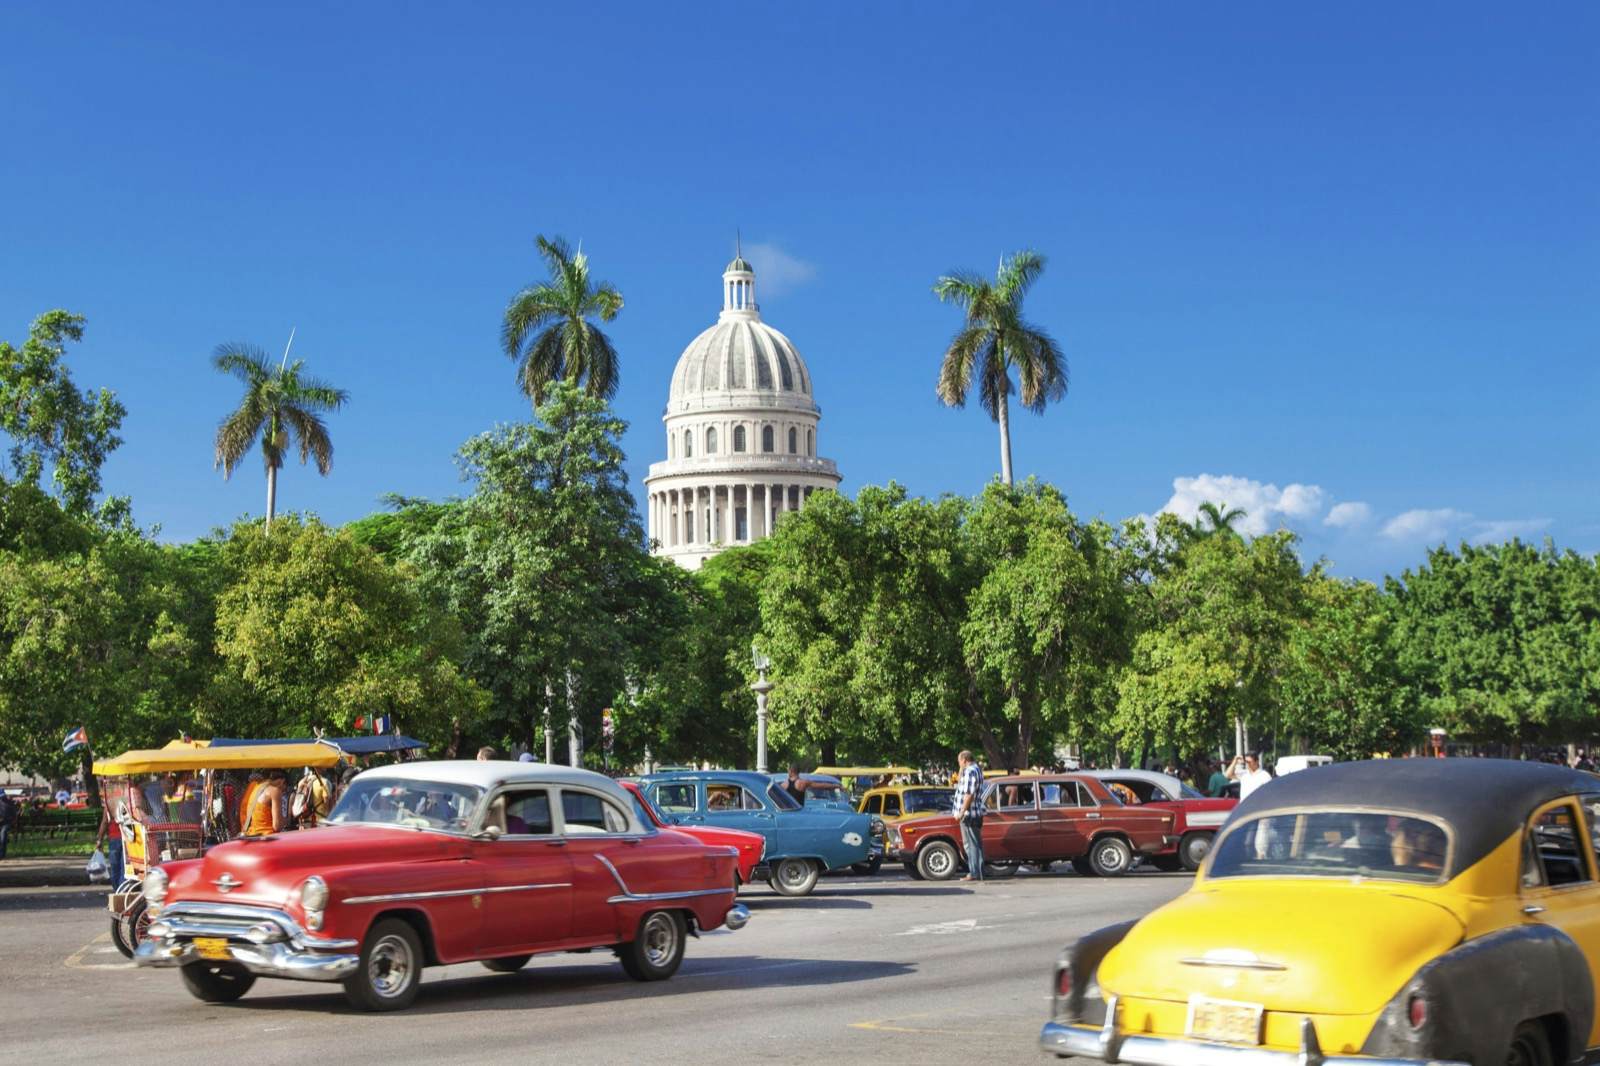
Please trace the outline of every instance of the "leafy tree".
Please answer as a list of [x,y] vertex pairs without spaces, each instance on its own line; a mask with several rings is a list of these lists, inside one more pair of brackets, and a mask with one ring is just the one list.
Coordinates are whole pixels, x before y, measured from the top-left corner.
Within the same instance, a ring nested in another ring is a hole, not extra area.
[[81,515],[70,514],[59,501],[37,486],[26,481],[12,482],[0,477],[0,550],[17,552],[30,557],[55,557],[86,552],[103,535],[103,530]]
[[1237,508],[1230,508],[1224,503],[1215,503],[1208,501],[1200,504],[1195,519],[1188,527],[1191,539],[1202,539],[1209,536],[1224,535],[1236,537],[1240,535],[1234,527],[1234,523],[1247,517],[1247,512]]
[[110,390],[102,389],[96,394],[78,390],[64,362],[66,341],[82,341],[84,317],[55,309],[33,321],[28,339],[20,349],[0,340],[0,430],[12,440],[8,455],[11,478],[27,485],[40,485],[47,464],[56,495],[69,514],[88,515],[101,488],[100,470],[107,456],[123,442],[117,432],[127,411]]
[[508,304],[502,322],[502,345],[507,356],[517,362],[517,383],[537,408],[544,405],[554,382],[582,383],[590,396],[609,399],[616,393],[620,375],[618,356],[611,339],[589,320],[597,316],[603,323],[613,321],[624,305],[621,293],[609,283],[591,281],[588,257],[572,250],[562,238],[547,239],[540,235],[535,244],[548,269],[549,279],[521,289]]
[[270,530],[276,509],[277,474],[291,446],[297,444],[302,465],[313,456],[319,473],[325,477],[331,470],[333,447],[322,413],[342,408],[349,394],[302,373],[303,359],[287,364],[287,352],[276,368],[265,351],[250,345],[229,343],[218,346],[213,355],[214,368],[238,378],[246,390],[238,407],[220,422],[215,439],[215,463],[228,476],[259,439],[267,476],[266,530]]
[[1507,544],[1433,549],[1425,564],[1386,583],[1395,613],[1395,652],[1409,695],[1421,707],[1427,726],[1441,726],[1464,738],[1521,744],[1529,741],[1591,735],[1600,705],[1600,676],[1595,669],[1600,641],[1600,584],[1594,559],[1513,541]]
[[221,545],[216,560],[226,583],[216,600],[216,646],[221,662],[215,685],[197,723],[207,734],[256,736],[304,735],[318,729],[337,735],[350,732],[357,717],[393,716],[399,728],[440,745],[459,723],[471,728],[487,701],[483,693],[459,671],[453,659],[462,638],[451,617],[434,610],[418,589],[418,575],[409,566],[390,564],[348,534],[290,516],[270,538],[263,524],[239,524]]
[[932,290],[941,301],[958,305],[965,313],[965,323],[945,351],[936,392],[947,406],[963,407],[975,378],[982,407],[1000,427],[1002,479],[1007,486],[1013,484],[1008,400],[1013,390],[1011,371],[1016,370],[1018,399],[1025,408],[1041,414],[1049,402],[1065,397],[1068,385],[1067,364],[1058,344],[1048,333],[1023,319],[1022,300],[1045,266],[1044,256],[1025,250],[1000,263],[994,283],[968,271],[940,277]]

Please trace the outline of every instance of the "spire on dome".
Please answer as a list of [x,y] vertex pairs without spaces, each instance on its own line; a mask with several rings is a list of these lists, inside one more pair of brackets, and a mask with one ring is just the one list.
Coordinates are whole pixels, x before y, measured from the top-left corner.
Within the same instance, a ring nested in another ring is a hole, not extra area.
[[724,312],[744,312],[758,317],[758,306],[754,297],[754,271],[752,265],[742,257],[742,236],[736,227],[736,256],[726,267],[723,275],[724,283]]

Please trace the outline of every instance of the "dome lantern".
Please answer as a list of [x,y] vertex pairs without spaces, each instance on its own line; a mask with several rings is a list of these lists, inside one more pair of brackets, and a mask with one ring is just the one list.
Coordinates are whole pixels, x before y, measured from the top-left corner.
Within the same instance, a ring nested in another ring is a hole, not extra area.
[[736,255],[723,272],[724,288],[724,316],[734,313],[759,317],[759,309],[754,297],[754,269],[742,255],[742,239],[736,237]]

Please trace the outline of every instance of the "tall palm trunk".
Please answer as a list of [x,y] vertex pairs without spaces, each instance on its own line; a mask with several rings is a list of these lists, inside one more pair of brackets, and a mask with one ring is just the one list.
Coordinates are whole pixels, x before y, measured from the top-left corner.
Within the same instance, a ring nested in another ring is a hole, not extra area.
[[999,397],[997,409],[997,419],[1000,435],[1002,478],[1005,485],[1009,487],[1013,485],[1011,443],[1009,429],[1008,395],[1003,391]]
[[265,530],[270,533],[270,526],[275,514],[275,508],[277,473],[277,466],[269,462],[267,469],[267,504]]

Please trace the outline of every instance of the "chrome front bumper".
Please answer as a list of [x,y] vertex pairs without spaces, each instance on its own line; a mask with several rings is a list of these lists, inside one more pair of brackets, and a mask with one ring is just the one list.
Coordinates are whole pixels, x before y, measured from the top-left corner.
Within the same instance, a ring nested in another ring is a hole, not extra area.
[[1041,1049],[1061,1057],[1079,1056],[1109,1063],[1126,1063],[1141,1066],[1325,1066],[1466,1066],[1429,1060],[1384,1058],[1359,1055],[1323,1055],[1311,1018],[1302,1020],[1300,1049],[1294,1051],[1215,1043],[1185,1038],[1120,1033],[1116,1027],[1117,1007],[1116,997],[1106,998],[1106,1023],[1102,1026],[1074,1023],[1047,1022],[1040,1035]]
[[358,941],[319,937],[309,933],[286,913],[265,907],[180,902],[168,906],[150,925],[145,938],[136,948],[133,961],[140,966],[162,968],[177,967],[204,960],[194,942],[197,937],[225,940],[228,958],[256,975],[313,981],[340,981],[359,967]]

